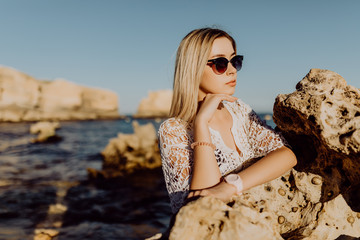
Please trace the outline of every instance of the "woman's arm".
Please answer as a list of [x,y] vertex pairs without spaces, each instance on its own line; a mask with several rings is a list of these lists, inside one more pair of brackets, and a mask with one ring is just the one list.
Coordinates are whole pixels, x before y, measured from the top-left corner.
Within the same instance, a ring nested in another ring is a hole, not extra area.
[[[194,158],[193,173],[190,188],[192,190],[208,188],[213,186],[219,183],[221,179],[221,175],[216,159],[214,152],[214,149],[208,146],[196,146],[194,150]],[[196,117],[194,125],[194,142],[204,142],[211,143],[211,135],[209,129],[209,123],[218,107],[220,103],[224,100],[232,102],[238,98],[224,94],[207,94],[201,105]]]
[[[255,158],[256,157],[264,156],[259,161],[238,173],[243,182],[243,191],[275,179],[285,173],[298,163],[297,162],[296,157],[290,149],[284,146],[284,140],[271,129],[264,125],[264,124],[255,113],[249,111],[249,120],[248,124],[249,132],[249,140],[253,148]],[[225,201],[229,200],[235,192],[235,187],[222,181],[221,183],[213,187],[207,189],[201,192],[194,193],[193,195],[203,195],[201,196],[211,195],[216,197]]]
[[[215,185],[219,182],[221,178],[221,174],[217,163],[213,148],[209,146],[198,146],[194,148],[194,158],[193,173],[190,188],[191,190],[208,188]],[[195,122],[194,129],[194,142],[204,142],[211,143],[211,136],[209,130],[208,123],[199,121]]]
[[297,161],[295,154],[288,148],[284,146],[271,152],[267,155],[258,161],[242,171],[238,173],[241,178],[243,182],[243,190],[246,190],[256,186],[270,181],[282,175],[296,165]]
[[297,162],[296,157],[292,151],[284,145],[287,144],[285,139],[280,135],[282,134],[276,132],[263,121],[260,118],[247,104],[246,107],[248,112],[246,125],[248,130],[248,138],[252,148],[255,158],[262,157],[259,161],[240,172],[239,175],[243,180],[244,190],[246,190],[274,179],[280,176],[296,165]]
[[[238,173],[242,180],[243,184],[243,191],[264,183],[268,182],[282,175],[295,166],[297,162],[296,158],[294,154],[289,148],[285,147],[280,148],[275,150],[244,170]],[[195,192],[190,196],[212,196],[224,201],[229,201],[236,191],[235,187],[223,181],[219,184],[213,187],[200,191]]]
[[182,205],[188,194],[192,164],[192,152],[188,145],[191,143],[191,137],[188,133],[184,124],[180,120],[172,119],[168,119],[161,124],[158,131],[158,135],[162,164],[162,168],[167,189],[169,194],[171,206],[173,213],[177,212]]

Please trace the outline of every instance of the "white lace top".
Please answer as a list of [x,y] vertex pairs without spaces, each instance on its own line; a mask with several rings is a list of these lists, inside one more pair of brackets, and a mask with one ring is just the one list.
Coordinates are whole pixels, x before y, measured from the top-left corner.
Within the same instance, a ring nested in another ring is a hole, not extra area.
[[[213,129],[209,128],[212,142],[216,147],[214,152],[222,176],[234,171],[238,172],[245,166],[245,162],[249,163],[251,159],[261,157],[274,150],[285,145],[285,140],[270,127],[263,122],[249,106],[240,100],[234,102],[229,102],[223,103],[233,118],[233,125],[231,129],[234,140],[239,152],[226,146],[219,132]],[[176,213],[182,205],[188,194],[192,172],[193,160],[193,151],[190,146],[193,141],[193,131],[192,126],[186,125],[183,120],[174,118],[169,118],[161,124],[158,133],[162,162],[162,167],[173,213]]]

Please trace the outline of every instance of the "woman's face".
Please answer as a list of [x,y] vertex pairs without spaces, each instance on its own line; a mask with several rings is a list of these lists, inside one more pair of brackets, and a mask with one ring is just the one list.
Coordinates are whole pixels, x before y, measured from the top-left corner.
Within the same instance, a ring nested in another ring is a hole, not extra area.
[[[206,95],[210,93],[215,94],[224,94],[233,95],[235,91],[237,72],[230,62],[228,64],[228,68],[223,74],[219,75],[214,72],[211,66],[207,65],[204,70],[203,74],[199,88],[199,92],[198,99],[199,101],[203,100]],[[214,40],[208,60],[215,59],[220,57],[224,57],[229,60],[235,55],[235,51],[230,40],[225,37],[221,37]]]

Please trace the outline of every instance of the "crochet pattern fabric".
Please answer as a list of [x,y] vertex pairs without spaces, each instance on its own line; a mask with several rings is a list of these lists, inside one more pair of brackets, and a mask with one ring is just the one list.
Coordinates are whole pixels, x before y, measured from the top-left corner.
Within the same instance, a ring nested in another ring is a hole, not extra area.
[[[280,134],[264,123],[249,106],[240,100],[234,102],[225,102],[224,105],[230,113],[233,119],[233,124],[231,131],[238,150],[235,150],[226,146],[219,132],[209,127],[212,142],[216,147],[214,152],[222,177],[231,172],[238,172],[252,159],[264,156],[268,153],[277,149],[285,145],[285,141]],[[183,204],[189,192],[190,183],[193,163],[193,150],[190,146],[193,141],[193,129],[191,124],[187,124],[183,120],[174,118],[169,118],[161,124],[158,132],[159,144],[161,152],[162,163],[162,167],[173,213],[176,213]]]

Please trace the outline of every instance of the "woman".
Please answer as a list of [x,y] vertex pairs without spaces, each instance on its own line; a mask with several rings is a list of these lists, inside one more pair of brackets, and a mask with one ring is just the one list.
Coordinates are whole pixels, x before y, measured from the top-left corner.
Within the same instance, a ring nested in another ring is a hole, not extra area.
[[[205,28],[193,30],[180,43],[176,57],[172,104],[170,112],[170,118],[163,122],[158,131],[164,176],[171,203],[172,210],[175,214],[188,198],[200,196],[213,196],[224,201],[229,201],[231,197],[253,187],[277,178],[296,165],[297,160],[292,151],[286,147],[283,138],[262,122],[249,106],[233,95],[235,91],[237,72],[241,69],[243,57],[236,54],[236,43],[230,35],[220,29]],[[254,163],[249,160],[263,157]]]

